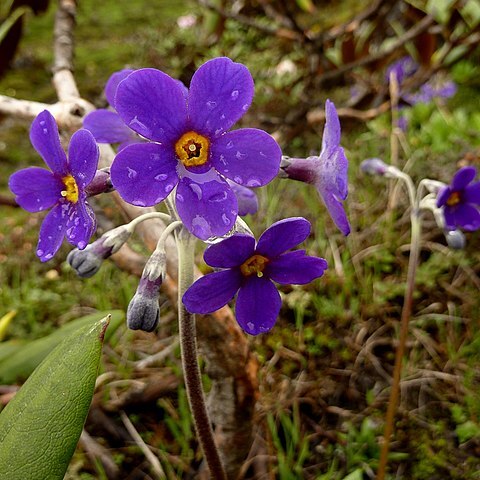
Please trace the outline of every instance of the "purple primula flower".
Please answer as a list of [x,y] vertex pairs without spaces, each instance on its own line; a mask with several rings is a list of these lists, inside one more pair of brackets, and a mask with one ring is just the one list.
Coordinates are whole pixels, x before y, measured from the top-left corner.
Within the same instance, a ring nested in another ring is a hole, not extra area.
[[189,312],[204,314],[210,313],[224,306],[238,293],[235,312],[236,318],[242,329],[252,335],[268,332],[273,326],[278,316],[281,305],[280,295],[272,281],[282,284],[306,284],[323,275],[327,265],[326,259],[307,256],[304,250],[288,251],[306,239],[310,232],[310,223],[302,217],[284,219],[275,223],[264,232],[256,244],[253,236],[242,234],[237,234],[207,248],[204,254],[204,261],[212,267],[222,269],[199,279],[187,290],[183,297],[183,303]]
[[37,167],[30,167],[14,173],[9,180],[9,187],[16,196],[16,201],[21,207],[30,212],[36,212],[52,208],[42,223],[36,252],[41,261],[48,261],[53,257],[60,247],[64,237],[72,244],[83,250],[95,230],[96,224],[93,211],[86,201],[86,188],[93,179],[97,170],[99,154],[98,147],[91,133],[83,129],[78,131],[72,136],[68,152],[68,160],[61,146],[57,124],[53,116],[46,110],[38,115],[32,124],[30,132],[31,143],[52,171]]
[[238,215],[243,216],[250,214],[251,215],[255,214],[258,210],[258,199],[256,193],[252,189],[239,185],[232,181],[227,179],[227,183],[229,184],[236,196],[238,204]]
[[473,167],[463,167],[454,175],[451,185],[446,186],[439,191],[437,199],[437,207],[442,208],[445,221],[445,226],[447,230],[454,230],[458,227],[468,231],[473,231],[480,228],[480,214],[479,210],[480,204],[480,182],[471,183],[474,179],[476,175],[476,169]]
[[312,156],[305,159],[284,157],[282,164],[282,170],[288,178],[313,184],[316,188],[324,202],[330,215],[337,226],[344,235],[349,235],[350,227],[342,202],[347,197],[348,191],[347,175],[348,171],[348,161],[340,144],[341,129],[339,119],[333,102],[327,100],[325,105],[326,121],[323,134],[322,149],[319,156]]
[[115,99],[115,107],[126,124],[151,142],[131,145],[118,153],[111,167],[112,183],[125,201],[135,205],[150,206],[163,201],[177,185],[175,197],[178,214],[185,225],[196,236],[204,240],[214,236],[222,236],[234,226],[238,211],[237,199],[226,178],[246,187],[257,187],[267,184],[277,175],[281,158],[281,150],[275,140],[264,131],[251,128],[228,131],[247,111],[253,99],[254,89],[253,78],[246,67],[227,58],[216,58],[202,65],[193,76],[187,98],[178,82],[159,70],[143,69],[135,71],[119,84]]
[[121,118],[114,109],[115,94],[119,83],[130,75],[135,70],[129,69],[124,69],[111,75],[105,87],[105,95],[109,104],[112,109],[99,109],[92,112],[85,116],[83,120],[83,126],[92,133],[98,143],[110,143],[108,144],[120,143],[119,150],[130,144],[141,141],[137,134],[125,124]]

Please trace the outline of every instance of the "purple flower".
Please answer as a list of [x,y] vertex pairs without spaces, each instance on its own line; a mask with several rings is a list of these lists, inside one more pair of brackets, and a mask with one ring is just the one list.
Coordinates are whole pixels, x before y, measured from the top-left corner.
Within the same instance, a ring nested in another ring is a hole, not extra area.
[[386,71],[385,78],[387,82],[390,82],[390,77],[393,72],[395,76],[398,84],[401,85],[405,79],[410,77],[414,75],[420,66],[414,61],[412,57],[408,56],[404,56],[395,62],[389,65]]
[[480,205],[480,182],[472,183],[476,175],[476,169],[473,167],[462,167],[454,176],[451,185],[446,186],[439,191],[437,199],[437,207],[442,207],[445,221],[446,230],[454,230],[457,228],[461,228],[467,231],[473,231],[480,228],[480,213],[478,208]]
[[288,178],[305,182],[314,185],[322,198],[332,219],[343,234],[347,236],[350,232],[350,226],[342,202],[347,197],[348,191],[347,175],[348,171],[348,161],[340,144],[341,129],[339,119],[333,102],[327,100],[325,105],[326,119],[322,143],[322,149],[319,156],[312,156],[305,159],[301,158],[284,158],[282,162],[282,170]]
[[125,124],[119,115],[114,110],[116,90],[120,82],[130,75],[135,70],[129,69],[126,69],[113,73],[107,82],[105,89],[105,95],[109,104],[112,109],[99,109],[92,112],[85,116],[83,120],[83,126],[92,133],[98,143],[110,143],[108,144],[120,143],[119,150],[130,144],[141,141],[137,134]]
[[227,179],[227,183],[229,184],[236,196],[238,204],[238,215],[243,216],[250,214],[251,215],[255,214],[258,210],[258,199],[256,193],[252,189],[239,185],[232,181]]
[[234,226],[238,210],[237,198],[225,178],[248,187],[258,187],[266,184],[274,178],[278,172],[281,156],[280,148],[273,138],[264,131],[251,128],[228,131],[247,111],[253,98],[254,88],[253,80],[247,68],[226,58],[218,58],[209,61],[200,67],[193,76],[187,98],[178,82],[162,72],[154,69],[143,69],[135,71],[119,84],[115,99],[115,107],[126,124],[151,142],[131,145],[118,153],[111,167],[112,183],[125,201],[135,205],[150,206],[163,201],[177,185],[175,197],[178,214],[185,225],[193,234],[202,239],[224,235]]
[[285,219],[275,223],[264,232],[256,243],[251,235],[237,234],[207,248],[204,254],[205,262],[212,267],[223,269],[198,279],[183,295],[183,303],[189,312],[203,314],[210,313],[225,305],[238,293],[235,312],[237,320],[243,330],[252,335],[267,332],[273,327],[281,307],[281,297],[272,281],[282,284],[305,284],[323,275],[328,263],[322,258],[306,256],[305,250],[287,251],[304,241],[310,233],[310,224],[306,219],[300,217]]
[[30,167],[14,173],[9,180],[9,187],[16,196],[16,201],[21,207],[30,212],[36,212],[52,208],[42,223],[36,252],[41,261],[51,260],[60,247],[64,236],[72,244],[83,250],[95,230],[96,224],[93,211],[86,201],[86,188],[95,176],[98,162],[99,150],[91,133],[83,129],[78,131],[72,136],[68,152],[68,160],[61,146],[58,130],[54,117],[46,110],[36,117],[31,126],[30,139],[34,147],[52,171],[37,167]]

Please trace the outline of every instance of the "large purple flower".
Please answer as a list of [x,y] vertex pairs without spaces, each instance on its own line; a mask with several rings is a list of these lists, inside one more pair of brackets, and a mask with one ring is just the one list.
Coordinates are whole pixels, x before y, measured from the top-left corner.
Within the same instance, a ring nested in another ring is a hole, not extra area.
[[350,226],[342,202],[348,196],[348,184],[347,180],[348,168],[348,162],[343,149],[340,145],[341,130],[338,115],[333,102],[327,99],[325,107],[326,121],[323,134],[322,149],[319,156],[313,156],[306,158],[292,158],[284,157],[281,167],[286,177],[314,185],[324,202],[333,220],[342,233],[347,236],[350,232]]
[[53,116],[46,109],[36,117],[31,126],[30,135],[31,143],[52,171],[37,167],[30,167],[14,173],[9,180],[9,187],[16,196],[16,201],[21,207],[30,212],[36,212],[52,208],[42,223],[36,252],[41,261],[48,261],[53,257],[60,247],[64,237],[72,244],[83,250],[95,230],[96,224],[93,211],[86,201],[86,188],[93,179],[96,173],[99,155],[98,147],[91,133],[83,129],[78,131],[72,136],[68,152],[68,160],[61,146],[57,124]]
[[287,251],[304,241],[310,233],[310,224],[306,219],[300,217],[285,219],[275,223],[263,233],[256,244],[254,239],[251,235],[237,234],[207,248],[204,254],[205,263],[221,270],[200,278],[187,290],[183,297],[184,306],[192,313],[206,314],[215,311],[228,303],[238,291],[235,313],[238,322],[244,331],[252,335],[267,332],[272,328],[280,311],[281,303],[280,295],[272,281],[282,284],[305,284],[323,275],[328,263],[322,258],[306,256],[305,250]]
[[476,169],[473,167],[462,167],[453,177],[451,185],[445,186],[439,193],[437,199],[437,206],[443,209],[445,224],[447,230],[454,230],[458,227],[468,231],[473,231],[480,228],[480,214],[479,210],[480,204],[480,182],[471,183],[474,179],[476,175]]
[[247,187],[258,187],[266,184],[274,178],[278,172],[281,156],[280,148],[272,137],[262,130],[250,128],[228,131],[247,111],[253,98],[254,89],[253,80],[247,68],[226,58],[217,58],[202,65],[193,76],[187,99],[179,83],[163,72],[153,69],[136,70],[118,85],[114,106],[126,124],[151,142],[131,145],[118,153],[111,167],[112,183],[126,201],[138,206],[152,206],[164,200],[177,185],[175,198],[178,214],[188,229],[200,239],[223,235],[234,226],[238,210],[237,198],[225,179]]

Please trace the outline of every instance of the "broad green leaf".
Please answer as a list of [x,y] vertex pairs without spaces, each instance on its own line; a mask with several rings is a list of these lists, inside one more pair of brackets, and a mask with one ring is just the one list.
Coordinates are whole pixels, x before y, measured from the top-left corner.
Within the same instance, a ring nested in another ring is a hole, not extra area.
[[[1,360],[1,348],[0,351],[0,383],[7,384],[13,383],[18,380],[25,380],[48,354],[65,338],[73,332],[86,325],[91,325],[107,314],[104,312],[99,312],[78,319],[70,322],[60,328],[53,333],[47,336],[27,343],[21,348],[17,349],[9,356]],[[110,327],[105,340],[108,341],[110,337],[124,320],[124,311],[116,310],[111,313]]]
[[6,314],[1,318],[0,319],[0,342],[2,342],[6,335],[7,331],[12,319],[14,318],[17,312],[16,310],[12,310]]
[[108,316],[94,324],[84,326],[69,336],[49,354],[5,408],[0,415],[0,478],[11,480],[59,480],[63,478],[81,433],[89,408],[93,394],[104,336],[109,320]]
[[26,342],[20,340],[11,340],[0,343],[0,363],[10,357],[19,350],[22,349]]

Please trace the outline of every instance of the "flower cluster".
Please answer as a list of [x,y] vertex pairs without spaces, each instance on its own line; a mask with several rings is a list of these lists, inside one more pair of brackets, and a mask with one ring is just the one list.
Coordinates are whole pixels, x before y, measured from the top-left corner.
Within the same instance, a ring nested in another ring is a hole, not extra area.
[[[42,261],[50,260],[59,248],[64,237],[78,248],[70,253],[67,260],[81,277],[90,277],[96,273],[104,260],[116,252],[128,239],[141,218],[106,233],[90,245],[86,245],[96,228],[95,217],[86,199],[90,196],[116,189],[124,200],[138,206],[153,206],[170,197],[171,216],[158,211],[141,216],[164,216],[169,225],[158,241],[157,249],[147,263],[136,293],[129,305],[127,317],[129,328],[153,331],[159,320],[158,295],[166,267],[165,240],[172,231],[184,227],[201,240],[221,239],[206,249],[204,257],[207,264],[219,270],[200,279],[187,290],[182,299],[190,313],[210,313],[228,303],[237,293],[236,316],[241,327],[249,334],[255,335],[272,329],[280,310],[281,299],[274,282],[281,284],[305,284],[323,275],[328,263],[324,259],[306,255],[305,250],[289,251],[306,239],[310,232],[310,223],[302,217],[284,219],[269,227],[256,242],[246,226],[237,221],[237,215],[254,214],[259,206],[253,188],[265,185],[279,174],[282,152],[276,141],[263,130],[252,128],[231,129],[250,107],[254,91],[253,80],[247,68],[227,58],[216,58],[205,63],[195,72],[188,90],[182,83],[156,69],[123,70],[112,75],[104,90],[110,107],[90,113],[84,120],[84,128],[72,136],[67,157],[61,146],[58,128],[51,114],[45,110],[33,121],[30,136],[33,145],[51,170],[33,167],[16,172],[10,179],[9,185],[19,204],[30,212],[51,209],[41,227],[37,254]],[[315,185],[336,225],[346,235],[351,231],[342,203],[347,195],[347,160],[340,144],[340,124],[333,102],[326,101],[326,122],[320,155],[304,159],[283,157],[282,172],[283,176]],[[111,168],[97,171],[99,152],[96,142],[120,144]]]
[[286,219],[275,223],[264,232],[256,243],[254,237],[249,235],[237,234],[207,248],[204,254],[204,260],[210,266],[221,270],[200,278],[188,289],[183,298],[183,303],[190,312],[205,314],[210,313],[226,305],[238,292],[235,311],[236,319],[244,331],[252,335],[268,332],[273,326],[278,316],[281,305],[280,295],[272,281],[282,284],[306,284],[323,275],[328,263],[324,259],[306,255],[305,250],[288,251],[306,239],[310,232],[310,223],[305,219],[300,217]]

